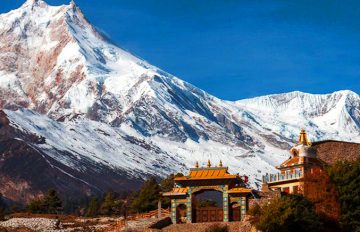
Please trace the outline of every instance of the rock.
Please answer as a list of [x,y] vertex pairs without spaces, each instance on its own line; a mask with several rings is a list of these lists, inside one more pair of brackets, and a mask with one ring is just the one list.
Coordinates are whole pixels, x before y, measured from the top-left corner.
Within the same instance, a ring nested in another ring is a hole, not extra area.
[[15,229],[18,228],[26,228],[37,231],[41,232],[42,231],[48,231],[55,230],[61,227],[60,223],[58,219],[35,218],[34,218],[13,218],[3,222],[0,222],[0,226],[2,227]]

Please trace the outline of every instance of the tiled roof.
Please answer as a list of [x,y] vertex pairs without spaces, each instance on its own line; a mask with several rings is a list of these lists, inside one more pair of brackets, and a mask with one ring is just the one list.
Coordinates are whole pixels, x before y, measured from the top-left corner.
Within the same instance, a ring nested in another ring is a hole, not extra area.
[[249,189],[241,187],[235,187],[237,188],[233,188],[229,190],[228,189],[228,193],[250,193],[251,191],[251,189]]
[[300,164],[300,157],[298,156],[291,158],[282,163],[279,167],[286,167],[294,165],[296,165]]
[[208,168],[194,168],[190,169],[190,172],[188,176],[178,177],[175,178],[175,180],[194,180],[213,179],[234,179],[238,178],[238,175],[232,175],[228,173],[227,168],[228,167],[210,167]]
[[172,191],[163,193],[163,196],[180,195],[186,195],[187,191],[187,188],[173,188]]
[[319,159],[312,157],[303,157],[295,156],[285,161],[280,165],[276,167],[276,168],[280,169],[297,165],[303,165],[304,163],[305,162],[300,159],[302,158],[307,159],[306,163],[312,162],[310,163],[322,165],[325,164]]

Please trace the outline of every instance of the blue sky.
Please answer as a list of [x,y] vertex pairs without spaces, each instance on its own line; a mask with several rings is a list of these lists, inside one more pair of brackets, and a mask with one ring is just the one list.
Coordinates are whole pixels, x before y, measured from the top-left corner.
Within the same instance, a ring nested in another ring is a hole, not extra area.
[[[231,0],[184,0],[180,1],[170,0],[141,0],[76,0],[76,4],[80,7],[90,22],[121,47],[170,73],[175,75],[216,96],[228,100],[234,100],[268,94],[286,92],[296,90],[313,93],[326,93],[348,88],[360,94],[360,1],[304,0],[281,1]],[[1,0],[0,12],[5,12],[21,5],[23,1],[17,0]],[[46,0],[51,6],[70,2],[61,0]]]

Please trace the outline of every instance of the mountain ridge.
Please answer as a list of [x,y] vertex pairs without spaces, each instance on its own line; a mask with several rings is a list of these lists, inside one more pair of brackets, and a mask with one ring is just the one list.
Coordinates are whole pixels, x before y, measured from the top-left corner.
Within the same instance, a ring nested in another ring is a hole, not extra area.
[[[40,0],[29,0],[18,9],[0,15],[0,79],[0,109],[4,109],[2,117],[8,121],[8,127],[0,126],[0,141],[10,140],[20,140],[54,162],[60,167],[66,167],[67,174],[79,179],[90,183],[89,173],[94,176],[94,183],[103,193],[109,186],[98,182],[102,173],[114,173],[107,176],[109,183],[118,183],[117,189],[124,189],[132,177],[137,182],[152,175],[160,178],[174,172],[185,172],[197,162],[205,166],[208,159],[217,162],[221,160],[233,172],[249,176],[252,186],[257,188],[263,174],[276,171],[274,166],[288,157],[288,150],[296,141],[300,128],[305,128],[313,141],[331,139],[360,142],[360,96],[350,91],[341,91],[323,95],[315,95],[298,92],[286,93],[236,101],[224,101],[162,70],[108,42],[87,20],[75,3],[59,6],[50,6]],[[50,165],[48,171],[55,175],[59,169]],[[87,189],[84,194],[92,195],[95,190]],[[3,156],[5,161],[12,156],[5,152]],[[6,127],[16,131],[9,136]],[[41,139],[41,143],[34,141],[33,137]]]

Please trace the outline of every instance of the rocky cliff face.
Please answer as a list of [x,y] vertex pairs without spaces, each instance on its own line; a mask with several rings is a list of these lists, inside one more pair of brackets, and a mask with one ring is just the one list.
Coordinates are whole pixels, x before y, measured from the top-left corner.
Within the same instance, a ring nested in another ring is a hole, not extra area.
[[[2,109],[0,133],[2,162],[10,167],[1,175],[14,178],[25,170],[24,162],[39,168],[27,170],[33,174],[16,179],[24,181],[36,192],[48,187],[66,188],[63,183],[73,183],[71,188],[86,194],[111,188],[122,189],[129,188],[129,183],[138,184],[137,180],[153,175],[161,177],[174,172],[184,172],[197,161],[204,166],[209,158],[216,163],[222,160],[232,172],[250,176],[252,186],[257,187],[262,174],[274,171],[274,166],[288,157],[288,150],[296,140],[301,127],[305,127],[312,140],[333,139],[360,142],[360,96],[350,91],[341,91],[330,94],[316,95],[296,92],[266,96],[232,102],[221,100],[149,64],[112,44],[94,29],[74,3],[61,6],[50,6],[40,0],[28,0],[19,9],[0,15],[0,108]],[[54,177],[58,182],[45,182],[37,173]],[[9,196],[17,190],[13,187],[9,188]],[[1,182],[12,185],[9,180]]]
[[317,156],[328,164],[331,165],[337,162],[338,161],[353,161],[359,157],[360,157],[360,144],[358,143],[354,143],[338,141],[320,141],[322,142],[317,142],[313,143],[313,148],[315,149],[316,153]]
[[78,160],[74,155],[61,150],[57,151],[57,155],[72,159],[72,163],[83,168],[77,169],[67,166],[55,159],[49,156],[37,147],[46,144],[46,139],[35,134],[24,132],[10,125],[5,113],[0,110],[0,183],[2,195],[14,201],[26,203],[43,195],[46,190],[50,188],[56,188],[65,199],[70,201],[74,201],[90,195],[99,195],[110,190],[120,192],[137,188],[141,182],[141,179],[129,175],[119,170],[110,169],[106,166],[95,162],[89,159],[84,159]]

